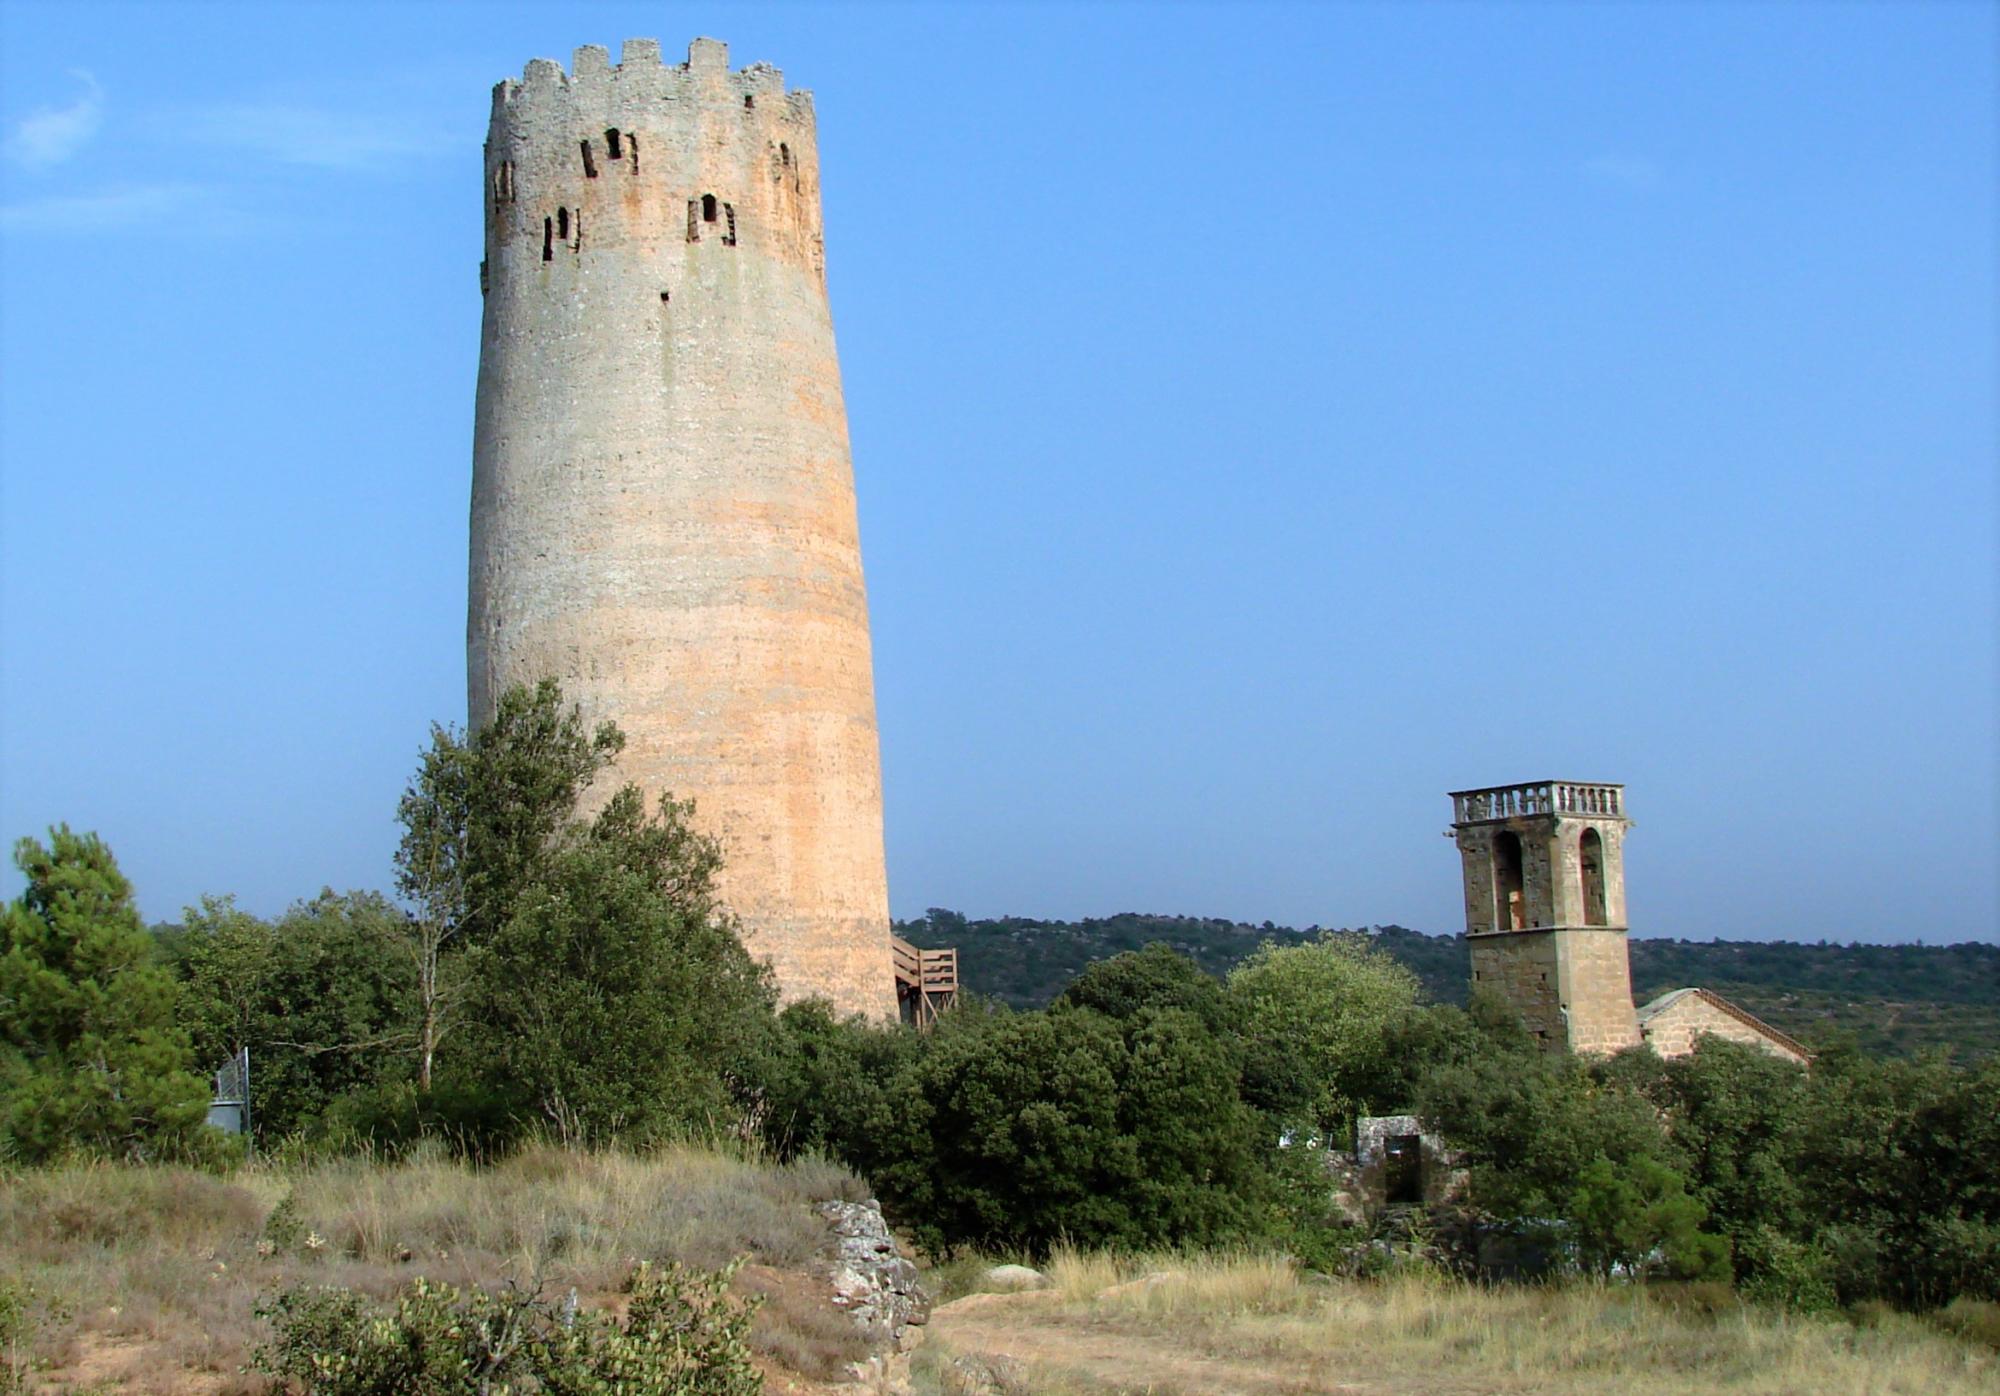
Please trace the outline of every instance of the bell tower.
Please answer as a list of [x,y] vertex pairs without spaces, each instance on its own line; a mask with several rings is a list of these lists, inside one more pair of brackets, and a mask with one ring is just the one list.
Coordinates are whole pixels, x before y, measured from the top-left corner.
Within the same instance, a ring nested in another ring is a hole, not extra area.
[[1462,859],[1467,932],[1474,986],[1499,991],[1520,1014],[1526,1027],[1548,1046],[1603,1054],[1638,1045],[1642,1041],[1631,993],[1622,856],[1627,820],[1621,784],[1543,781],[1455,792],[1453,836]]

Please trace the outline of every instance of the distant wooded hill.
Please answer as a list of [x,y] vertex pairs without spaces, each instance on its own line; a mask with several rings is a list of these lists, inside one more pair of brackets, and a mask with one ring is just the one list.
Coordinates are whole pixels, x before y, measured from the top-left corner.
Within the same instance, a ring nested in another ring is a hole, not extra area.
[[[1963,1059],[2000,1052],[2000,946],[1973,943],[1939,946],[1633,939],[1630,943],[1634,993],[1640,1004],[1672,988],[1708,987],[1810,1045],[1823,1046],[1845,1036],[1874,1053],[1907,1055],[1932,1047],[1948,1047]],[[1130,913],[1072,923],[1013,917],[976,920],[935,908],[923,919],[896,923],[897,933],[918,946],[959,948],[961,981],[968,989],[1023,1009],[1044,1006],[1088,963],[1162,940],[1214,973],[1221,976],[1265,940],[1294,944],[1323,931],[1215,919]],[[1468,957],[1463,935],[1429,936],[1394,925],[1366,929],[1375,942],[1411,969],[1434,1000],[1463,1005],[1469,991]]]

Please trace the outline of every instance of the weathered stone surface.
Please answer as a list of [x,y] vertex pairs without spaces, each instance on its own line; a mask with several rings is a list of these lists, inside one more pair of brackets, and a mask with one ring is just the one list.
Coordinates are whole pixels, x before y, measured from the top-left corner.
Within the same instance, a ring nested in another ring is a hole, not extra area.
[[788,999],[824,993],[840,1011],[895,1017],[870,645],[846,419],[825,283],[814,104],[765,65],[730,71],[724,44],[697,39],[684,65],[663,65],[657,43],[633,40],[615,66],[603,48],[579,49],[571,73],[544,59],[495,88],[485,159],[485,299],[474,450],[468,640],[469,716],[477,725],[509,684],[556,676],[591,719],[615,719],[629,739],[614,776],[697,802],[696,823],[723,842],[722,896]]
[[933,1301],[921,1285],[918,1269],[902,1252],[876,1201],[863,1203],[827,1202],[819,1207],[833,1234],[833,1253],[830,1270],[835,1303],[878,1338],[878,1346],[904,1352],[915,1343],[907,1334],[928,1322]]

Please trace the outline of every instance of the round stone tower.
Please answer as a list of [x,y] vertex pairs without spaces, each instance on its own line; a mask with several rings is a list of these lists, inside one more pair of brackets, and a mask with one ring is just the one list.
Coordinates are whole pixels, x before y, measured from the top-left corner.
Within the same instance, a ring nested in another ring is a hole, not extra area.
[[649,793],[694,798],[697,824],[722,840],[722,897],[740,919],[751,953],[771,962],[785,999],[825,994],[840,1011],[895,1017],[870,646],[847,427],[825,283],[813,102],[766,65],[730,72],[725,44],[696,39],[683,66],[664,66],[656,42],[633,40],[614,67],[602,47],[579,48],[570,74],[546,59],[496,86],[486,147],[484,309],[475,432],[468,631],[469,718],[482,723],[506,687],[554,675],[590,719],[614,719],[629,738],[616,773]]

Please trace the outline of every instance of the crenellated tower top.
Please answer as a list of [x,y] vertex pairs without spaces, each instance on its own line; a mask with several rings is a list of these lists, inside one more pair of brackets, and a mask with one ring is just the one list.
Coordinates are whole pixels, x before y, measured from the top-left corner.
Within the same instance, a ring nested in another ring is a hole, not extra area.
[[[824,267],[814,111],[810,92],[786,90],[781,71],[761,62],[732,72],[725,43],[694,39],[684,64],[666,65],[655,40],[625,42],[617,65],[601,45],[577,48],[568,73],[555,60],[532,59],[521,77],[496,84],[486,146],[489,204],[486,286],[512,261],[558,276],[565,265],[583,268],[595,252],[625,249],[643,254],[669,295],[695,270],[688,262],[726,249],[731,256],[768,256],[822,279]],[[677,235],[688,245],[685,253],[667,252]]]
[[575,49],[568,73],[557,60],[538,58],[526,63],[522,77],[502,79],[492,90],[495,122],[509,115],[530,119],[550,107],[636,99],[673,102],[726,96],[748,111],[765,101],[781,104],[792,120],[811,122],[813,114],[812,94],[806,90],[786,91],[781,70],[761,61],[733,71],[728,66],[728,45],[720,40],[698,37],[690,43],[687,60],[675,66],[665,63],[657,39],[628,39],[622,44],[619,63],[612,64],[607,47],[589,44]]

